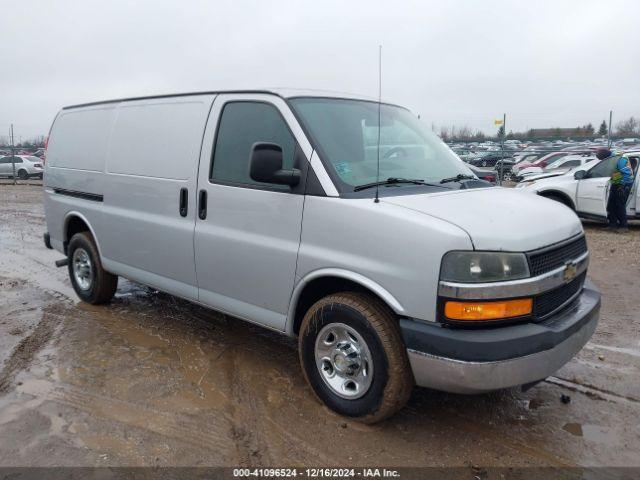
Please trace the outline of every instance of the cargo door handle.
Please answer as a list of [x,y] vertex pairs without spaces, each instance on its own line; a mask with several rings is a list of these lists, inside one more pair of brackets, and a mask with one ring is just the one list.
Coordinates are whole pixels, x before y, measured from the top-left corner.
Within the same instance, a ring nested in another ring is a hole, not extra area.
[[202,220],[206,219],[207,213],[207,194],[206,190],[200,190],[199,194],[198,209],[198,215],[201,220]]
[[179,200],[179,212],[182,217],[186,217],[188,213],[188,189],[186,188],[182,188],[180,189]]

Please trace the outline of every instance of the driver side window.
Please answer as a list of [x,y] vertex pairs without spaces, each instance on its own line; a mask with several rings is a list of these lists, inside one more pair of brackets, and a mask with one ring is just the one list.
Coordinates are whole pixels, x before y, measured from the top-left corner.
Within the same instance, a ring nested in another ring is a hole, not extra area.
[[249,175],[249,165],[253,144],[262,142],[275,143],[283,149],[283,169],[290,169],[294,167],[295,157],[296,141],[284,120],[276,107],[268,103],[253,101],[236,101],[227,103],[224,107],[219,122],[210,176],[210,181],[238,186],[246,186],[267,188],[271,190],[289,191],[291,187],[284,185],[268,184],[254,181]]
[[587,174],[586,178],[595,178],[610,177],[614,171],[616,166],[617,160],[619,159],[619,155],[614,157],[611,157],[602,161],[598,164],[593,167]]

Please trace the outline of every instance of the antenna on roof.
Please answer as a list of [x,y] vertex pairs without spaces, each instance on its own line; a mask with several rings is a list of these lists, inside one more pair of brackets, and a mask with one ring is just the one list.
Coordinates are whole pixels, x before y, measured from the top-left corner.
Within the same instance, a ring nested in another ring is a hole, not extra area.
[[376,185],[376,193],[374,203],[379,203],[380,162],[380,144],[381,138],[380,139],[381,130],[381,94],[382,70],[381,66],[382,56],[382,45],[379,45],[379,85],[378,118],[377,150],[377,162]]

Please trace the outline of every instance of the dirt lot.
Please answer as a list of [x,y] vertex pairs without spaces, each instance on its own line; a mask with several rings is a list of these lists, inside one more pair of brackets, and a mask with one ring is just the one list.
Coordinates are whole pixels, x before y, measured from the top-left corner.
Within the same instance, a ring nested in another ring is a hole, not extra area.
[[[640,227],[634,224],[629,235],[610,234],[597,225],[586,226],[592,257],[590,275],[603,292],[602,318],[594,338],[576,358],[554,376],[525,393],[514,390],[469,398],[416,388],[407,408],[390,420],[375,426],[364,426],[342,419],[318,404],[304,381],[298,363],[294,341],[121,279],[116,300],[105,308],[78,303],[67,278],[66,269],[52,266],[61,255],[42,246],[44,224],[40,187],[0,185],[0,466],[34,465],[139,466],[189,465],[226,466],[356,465],[407,466],[640,466],[640,317],[636,307],[640,299]],[[562,394],[572,397],[568,405],[559,401]]]

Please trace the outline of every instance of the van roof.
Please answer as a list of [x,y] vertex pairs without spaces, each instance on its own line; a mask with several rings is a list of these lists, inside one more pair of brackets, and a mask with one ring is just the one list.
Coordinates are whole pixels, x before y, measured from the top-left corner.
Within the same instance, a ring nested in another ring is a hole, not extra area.
[[[335,98],[370,101],[377,102],[377,99],[363,95],[332,91],[308,89],[280,88],[268,88],[270,89],[240,90],[228,90],[206,91],[155,95],[123,98],[91,102],[66,106],[62,110],[106,104],[152,99],[215,94],[241,94],[245,93],[254,94],[268,94],[277,96],[286,99],[298,97],[312,97]],[[384,101],[381,103],[395,105]]]

